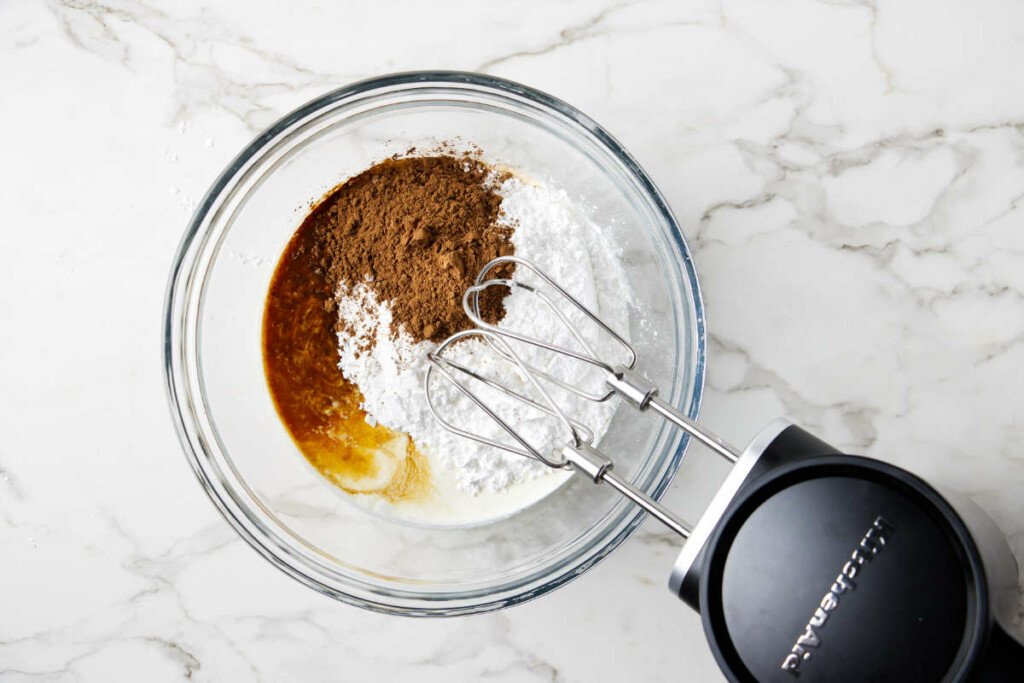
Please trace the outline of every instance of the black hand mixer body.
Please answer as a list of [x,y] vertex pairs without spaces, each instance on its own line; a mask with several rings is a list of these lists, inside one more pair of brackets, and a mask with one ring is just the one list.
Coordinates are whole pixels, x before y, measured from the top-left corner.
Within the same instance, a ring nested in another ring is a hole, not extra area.
[[673,592],[701,614],[708,641],[722,670],[735,681],[1024,681],[1024,649],[1008,632],[1017,601],[1017,566],[1006,539],[989,518],[970,501],[938,491],[915,475],[877,460],[843,454],[797,426],[780,421],[770,426],[747,447],[684,547],[669,581]]

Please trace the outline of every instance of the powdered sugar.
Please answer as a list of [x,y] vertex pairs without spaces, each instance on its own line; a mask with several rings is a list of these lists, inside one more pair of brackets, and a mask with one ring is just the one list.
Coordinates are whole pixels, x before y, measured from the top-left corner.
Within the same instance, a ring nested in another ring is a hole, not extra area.
[[[348,333],[339,333],[339,365],[345,377],[361,388],[367,419],[409,435],[427,458],[452,472],[459,488],[469,492],[501,491],[518,482],[551,471],[541,463],[459,437],[443,429],[429,412],[423,387],[427,353],[437,346],[430,342],[416,342],[399,326],[393,325],[389,303],[378,301],[368,282],[342,286],[338,293],[338,315]],[[517,255],[533,261],[622,334],[627,331],[629,295],[615,246],[597,225],[576,208],[562,189],[528,184],[513,177],[496,188],[502,201],[503,220],[515,228],[511,239]],[[486,402],[538,447],[554,448],[566,442],[564,426],[500,392],[479,390]],[[564,332],[551,315],[538,306],[535,298],[524,292],[514,292],[505,298],[505,315],[499,326],[549,341],[568,343]],[[467,431],[507,441],[499,426],[446,383],[440,381],[431,393],[440,412]],[[500,375],[504,384],[524,393],[532,393],[531,387],[515,368],[498,360],[482,341],[471,339],[452,347],[449,355],[468,366]],[[611,403],[594,403],[554,390],[555,398],[573,417],[593,430],[597,440],[606,430],[616,406]],[[578,374],[578,363],[523,345],[515,349],[529,362],[561,378]],[[596,336],[598,353],[616,358],[617,349]]]
[[428,342],[415,343],[411,336],[400,326],[394,326],[391,309],[387,302],[381,303],[367,281],[352,288],[343,283],[337,295],[338,317],[349,328],[349,333],[338,333],[340,362],[339,366],[348,380],[357,383],[364,397],[363,409],[367,411],[367,421],[411,434],[410,429],[400,426],[405,419],[416,416],[417,410],[410,410],[409,399],[422,398],[422,386],[417,374],[423,370],[425,354],[434,346]]

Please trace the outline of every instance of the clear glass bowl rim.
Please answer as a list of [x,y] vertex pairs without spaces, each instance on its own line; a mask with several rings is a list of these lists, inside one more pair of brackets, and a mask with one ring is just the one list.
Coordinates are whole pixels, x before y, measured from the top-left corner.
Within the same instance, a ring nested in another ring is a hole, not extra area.
[[[180,360],[175,342],[182,336],[178,327],[183,296],[178,290],[182,274],[194,267],[188,255],[211,211],[226,188],[260,151],[294,125],[342,100],[353,99],[374,91],[408,87],[413,90],[429,86],[448,87],[512,95],[570,121],[599,142],[635,179],[665,222],[681,258],[681,266],[691,294],[694,354],[693,380],[687,415],[696,420],[700,407],[705,379],[706,339],[703,298],[690,251],[664,196],[630,153],[600,125],[574,107],[546,93],[512,81],[480,73],[451,71],[417,71],[391,74],[362,80],[329,92],[288,113],[261,133],[227,165],[201,200],[176,251],[165,294],[162,347],[166,394],[178,439],[199,482],[217,509],[247,544],[283,572],[322,594],[372,611],[409,616],[452,616],[491,611],[528,601],[556,589],[594,567],[637,529],[647,514],[638,510],[630,512],[626,524],[617,523],[618,533],[603,539],[603,544],[584,562],[576,564],[571,571],[557,573],[544,584],[508,597],[490,600],[488,596],[466,596],[453,605],[396,604],[395,600],[368,595],[354,595],[299,570],[275,552],[288,550],[238,516],[219,490],[222,484],[200,439],[192,439],[188,422],[195,418],[187,401],[179,400],[179,383],[185,382],[175,362]],[[658,501],[675,475],[689,441],[683,433],[662,477],[648,493]]]

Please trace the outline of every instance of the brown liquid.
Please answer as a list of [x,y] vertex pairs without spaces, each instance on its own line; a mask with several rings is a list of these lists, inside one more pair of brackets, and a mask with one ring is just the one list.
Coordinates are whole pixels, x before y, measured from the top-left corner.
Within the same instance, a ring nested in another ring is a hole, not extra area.
[[381,426],[372,426],[365,421],[365,413],[359,408],[362,398],[357,387],[345,380],[337,366],[338,356],[335,328],[336,318],[329,305],[332,292],[309,255],[319,250],[313,228],[320,210],[319,206],[307,218],[288,244],[277,266],[269,288],[263,320],[263,353],[265,372],[271,396],[281,419],[299,449],[316,469],[348,493],[377,495],[391,502],[421,498],[431,491],[429,465],[408,437]]

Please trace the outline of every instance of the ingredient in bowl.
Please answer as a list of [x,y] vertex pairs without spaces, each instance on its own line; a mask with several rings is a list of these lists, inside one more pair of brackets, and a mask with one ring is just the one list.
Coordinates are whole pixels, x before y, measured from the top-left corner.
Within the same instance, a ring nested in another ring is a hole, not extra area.
[[389,501],[420,499],[429,491],[430,473],[426,459],[416,450],[408,437],[368,423],[359,405],[362,399],[356,386],[345,379],[337,366],[335,315],[324,306],[333,298],[323,279],[307,259],[314,242],[311,231],[300,228],[290,242],[276,269],[268,292],[263,322],[263,347],[264,367],[270,393],[280,417],[301,452],[317,470],[348,493],[373,493]]
[[[284,424],[309,462],[363,507],[420,524],[476,523],[504,516],[535,502],[555,489],[569,476],[526,458],[505,453],[453,436],[439,427],[429,412],[422,387],[426,354],[451,333],[472,327],[461,306],[462,295],[487,260],[514,252],[538,262],[619,330],[626,330],[629,298],[615,246],[561,189],[527,183],[509,171],[496,171],[473,156],[388,159],[339,186],[313,208],[286,248],[271,283],[264,321],[264,358],[270,391]],[[484,318],[556,341],[557,326],[514,292],[503,298],[493,289],[482,302]],[[513,415],[538,443],[555,443],[561,435],[557,424],[526,413],[518,401],[498,411]],[[498,428],[482,413],[461,404],[464,399],[452,391],[439,393],[439,407],[455,411],[472,431],[488,432]],[[600,437],[612,418],[613,406],[581,402],[570,409]],[[473,365],[474,354],[491,353],[472,339],[455,347]],[[527,358],[527,362],[544,363],[552,358]],[[570,368],[548,367],[554,373],[570,372]]]
[[[489,167],[470,157],[437,156],[386,160],[347,182],[321,205],[312,217],[316,258],[333,293],[342,285],[351,286],[367,281],[380,300],[389,302],[395,327],[401,327],[416,341],[429,340],[440,341],[455,332],[471,326],[461,307],[462,296],[484,264],[498,256],[512,254],[511,229],[497,221],[502,199],[488,183]],[[503,310],[497,293],[484,301],[484,315],[499,320]],[[342,319],[339,333],[350,332]]]
[[[453,472],[457,487],[472,494],[483,490],[503,491],[521,481],[549,472],[544,464],[454,435],[440,426],[429,411],[423,389],[427,353],[437,346],[430,341],[418,342],[394,321],[391,304],[374,292],[374,282],[363,282],[352,288],[343,284],[338,291],[338,308],[343,330],[338,334],[342,373],[362,389],[364,410],[373,422],[409,435],[430,460]],[[575,210],[565,191],[525,183],[517,177],[507,177],[496,189],[502,197],[500,222],[513,228],[511,239],[516,254],[542,264],[551,276],[582,296],[583,302],[620,330],[627,330],[629,297],[614,244],[587,218]],[[504,299],[504,315],[499,325],[536,338],[573,346],[560,324],[527,293],[514,291]],[[489,406],[525,434],[531,443],[554,446],[565,441],[565,430],[555,419],[538,419],[537,412],[505,394],[483,390]],[[501,441],[504,433],[486,414],[473,406],[453,388],[442,384],[434,394],[436,406],[467,431]],[[551,387],[550,391],[567,413],[595,430],[596,439],[605,432],[615,410],[615,403],[594,403]],[[580,365],[564,356],[524,346],[516,349],[527,363],[542,366],[554,376],[569,378],[579,374]],[[462,341],[449,354],[472,368],[488,367],[494,355],[481,340]],[[528,395],[533,393],[526,379],[511,371],[503,380],[508,387]],[[618,346],[603,336],[597,340],[598,352],[613,358],[622,353]]]

